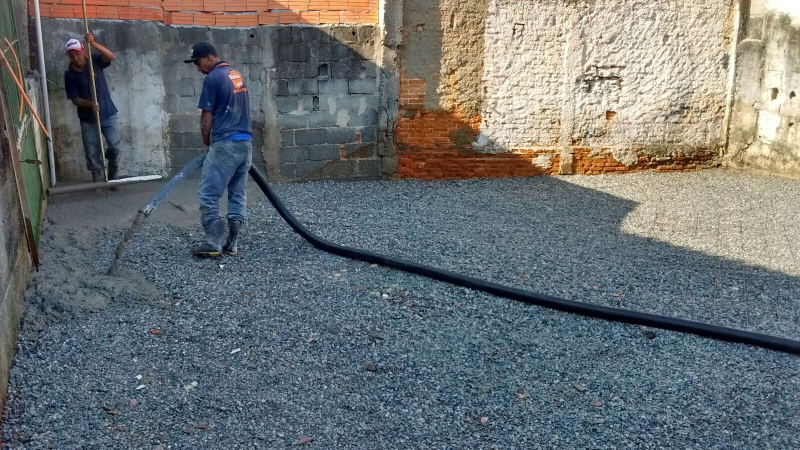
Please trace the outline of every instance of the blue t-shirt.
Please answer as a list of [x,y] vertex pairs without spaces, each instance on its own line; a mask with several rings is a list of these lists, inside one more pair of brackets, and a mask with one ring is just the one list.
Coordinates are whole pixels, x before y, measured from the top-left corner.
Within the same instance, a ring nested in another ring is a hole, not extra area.
[[244,78],[241,73],[230,67],[227,63],[221,61],[214,65],[205,78],[199,104],[201,110],[212,112],[212,120],[211,143],[226,140],[251,140],[252,132],[249,110],[249,96]]
[[[95,74],[95,78],[97,97],[100,107],[100,115],[101,121],[116,114],[118,111],[111,98],[107,83],[104,74],[104,69],[110,66],[110,62],[105,61],[99,53],[93,53],[92,58]],[[95,99],[92,92],[91,75],[90,68],[87,60],[82,70],[77,72],[71,65],[64,76],[67,98],[71,100],[77,98],[89,101]],[[78,116],[81,122],[96,122],[95,115],[91,108],[87,108],[77,107]]]

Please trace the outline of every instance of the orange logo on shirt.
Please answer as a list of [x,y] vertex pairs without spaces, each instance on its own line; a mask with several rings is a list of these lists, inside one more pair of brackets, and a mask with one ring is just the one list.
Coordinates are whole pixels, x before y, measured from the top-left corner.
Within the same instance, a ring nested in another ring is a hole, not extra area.
[[228,76],[229,76],[234,88],[233,91],[234,94],[247,91],[247,89],[244,85],[244,80],[240,73],[235,70],[231,70]]

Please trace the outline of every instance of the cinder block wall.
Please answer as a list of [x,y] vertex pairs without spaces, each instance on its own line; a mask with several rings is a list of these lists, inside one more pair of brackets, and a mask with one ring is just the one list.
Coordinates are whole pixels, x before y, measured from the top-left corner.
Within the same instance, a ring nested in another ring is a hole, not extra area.
[[[214,43],[222,58],[241,71],[248,82],[254,130],[255,162],[265,167],[272,179],[291,180],[334,178],[376,178],[382,174],[376,150],[379,89],[380,85],[378,7],[375,0],[331,0],[290,2],[194,1],[95,0],[92,14],[102,19],[89,21],[97,39],[117,54],[117,60],[105,71],[123,128],[122,176],[173,172],[202,151],[197,105],[204,77],[194,66],[183,64],[193,43],[203,40]],[[64,180],[88,180],[89,174],[86,170],[75,107],[65,98],[62,75],[68,63],[62,44],[69,38],[82,36],[82,21],[66,17],[80,17],[80,6],[54,3],[48,4],[42,30],[49,47],[45,48],[59,177]]]

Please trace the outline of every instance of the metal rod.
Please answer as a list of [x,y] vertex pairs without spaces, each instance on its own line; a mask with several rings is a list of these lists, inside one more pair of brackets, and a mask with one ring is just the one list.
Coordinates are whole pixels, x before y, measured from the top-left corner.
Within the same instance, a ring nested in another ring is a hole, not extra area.
[[[20,154],[17,144],[16,139],[8,138],[9,143],[8,150],[14,175],[16,188],[20,205],[23,222],[23,227],[28,249],[33,263],[38,271],[39,263],[38,248],[37,250],[33,229],[29,205],[23,179],[22,178],[22,172],[19,160]],[[2,115],[4,120],[4,126],[9,132],[14,129],[11,125],[10,110],[3,100],[3,96],[0,95],[0,115]]]
[[[99,109],[95,113],[97,124],[101,156],[103,163],[104,178],[108,179],[105,150],[104,147],[100,114]],[[95,73],[93,65],[92,45],[87,41],[87,47],[89,55],[89,63],[93,95],[94,102],[99,105],[99,101],[97,97],[96,86]],[[88,19],[86,7],[86,1],[82,0],[82,6],[85,29],[85,34],[89,35]]]
[[29,99],[20,81],[15,74],[13,69],[5,56],[4,52],[0,51],[0,56],[9,72],[12,79],[17,86],[20,92],[20,95],[23,96],[26,103],[30,109],[32,114],[39,124],[44,133],[49,137],[49,134],[45,128],[44,124],[41,121]]
[[[21,69],[21,65],[17,54],[13,47],[11,42],[9,42],[7,38],[4,37],[5,44],[11,52],[14,58],[17,68],[17,73],[20,80],[24,80]],[[22,120],[24,105],[24,100],[20,94],[19,103],[18,120]]]
[[50,186],[55,186],[57,182],[55,167],[55,162],[52,138],[50,111],[47,80],[42,33],[40,9],[39,0],[33,0],[36,27],[37,41],[37,50],[39,62],[39,70],[41,77],[41,87],[43,99],[46,129],[50,177]]
[[47,191],[50,196],[56,195],[110,188],[137,183],[142,182],[159,180],[163,177],[159,175],[154,175],[150,176],[143,176],[126,178],[104,182],[94,182],[65,185],[61,184],[58,186],[49,188]]

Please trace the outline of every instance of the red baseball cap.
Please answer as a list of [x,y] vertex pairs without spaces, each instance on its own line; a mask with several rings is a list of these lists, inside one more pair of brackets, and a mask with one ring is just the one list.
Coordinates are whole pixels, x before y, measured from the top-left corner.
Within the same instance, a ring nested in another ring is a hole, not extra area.
[[83,46],[82,42],[76,39],[69,39],[65,45],[65,49],[67,52],[71,50],[76,50],[80,51],[84,50],[84,46]]

